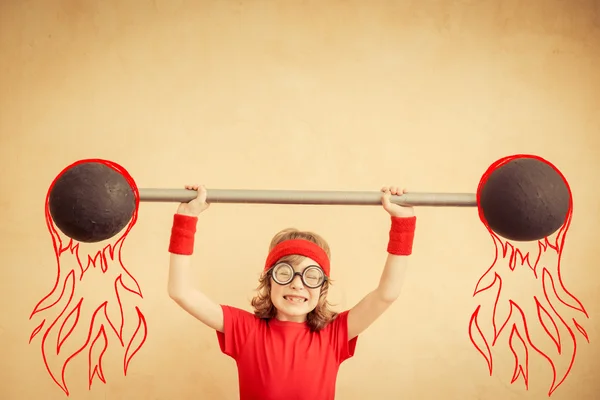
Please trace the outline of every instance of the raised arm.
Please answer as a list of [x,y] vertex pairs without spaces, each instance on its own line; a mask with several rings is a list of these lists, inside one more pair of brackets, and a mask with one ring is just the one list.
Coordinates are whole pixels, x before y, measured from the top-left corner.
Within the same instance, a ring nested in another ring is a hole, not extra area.
[[388,254],[378,286],[351,309],[348,315],[348,330],[349,340],[357,336],[365,330],[387,310],[399,296],[405,279],[405,275],[408,264],[408,259],[412,251],[413,238],[416,220],[412,207],[403,207],[390,202],[390,196],[405,193],[395,188],[383,187],[382,203],[384,208],[391,216],[391,224],[388,248]]
[[184,310],[208,326],[223,333],[223,312],[220,305],[210,299],[200,290],[192,285],[192,257],[195,233],[199,214],[210,206],[206,201],[206,189],[202,186],[186,186],[186,189],[198,190],[198,197],[187,203],[181,203],[174,217],[169,248],[170,256],[168,283],[168,292],[170,297]]

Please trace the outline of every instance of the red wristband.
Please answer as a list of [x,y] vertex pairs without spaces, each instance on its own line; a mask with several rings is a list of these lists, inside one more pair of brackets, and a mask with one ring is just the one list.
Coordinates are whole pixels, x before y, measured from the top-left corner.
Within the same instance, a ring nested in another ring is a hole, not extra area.
[[189,216],[181,214],[175,214],[172,227],[169,248],[169,252],[176,254],[187,255],[192,255],[194,247],[194,239],[198,217]]
[[396,255],[410,255],[412,252],[416,222],[416,216],[410,217],[391,217],[391,226],[389,234],[389,240],[387,249],[388,253]]

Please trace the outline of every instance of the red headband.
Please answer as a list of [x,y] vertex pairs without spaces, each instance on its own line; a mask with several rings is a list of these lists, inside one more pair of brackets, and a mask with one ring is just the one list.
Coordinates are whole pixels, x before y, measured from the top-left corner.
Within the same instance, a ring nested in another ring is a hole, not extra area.
[[293,255],[301,255],[312,259],[317,262],[324,271],[326,276],[329,276],[330,272],[330,264],[329,259],[325,251],[316,244],[310,241],[301,239],[290,239],[282,242],[275,246],[269,254],[265,264],[265,271],[272,267],[275,262],[284,256]]

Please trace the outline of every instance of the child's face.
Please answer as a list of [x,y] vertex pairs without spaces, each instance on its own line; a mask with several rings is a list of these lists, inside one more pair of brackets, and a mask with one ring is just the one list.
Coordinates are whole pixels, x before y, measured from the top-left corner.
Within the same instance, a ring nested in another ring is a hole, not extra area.
[[[322,287],[314,288],[310,288],[304,285],[300,276],[296,275],[292,281],[286,285],[280,285],[271,278],[271,301],[278,311],[277,319],[298,322],[304,322],[308,313],[315,309],[318,303]],[[304,257],[302,261],[292,266],[296,272],[301,272],[307,267],[313,265],[318,265],[314,260]]]

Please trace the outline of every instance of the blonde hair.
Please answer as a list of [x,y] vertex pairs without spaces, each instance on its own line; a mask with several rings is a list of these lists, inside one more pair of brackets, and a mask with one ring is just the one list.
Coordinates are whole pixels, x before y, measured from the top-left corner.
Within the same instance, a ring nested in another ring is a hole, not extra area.
[[[330,309],[331,304],[327,300],[327,295],[329,287],[332,283],[330,278],[322,285],[320,295],[317,306],[307,316],[307,323],[311,331],[318,331],[322,329],[336,317],[338,314]],[[268,274],[263,273],[259,279],[259,283],[256,289],[257,295],[252,299],[251,304],[255,309],[254,314],[258,317],[264,319],[270,319],[276,317],[277,311],[271,300],[271,280]],[[279,232],[273,237],[269,246],[269,252],[279,243],[286,240],[295,239],[301,239],[308,240],[316,244],[324,250],[329,258],[330,256],[330,249],[328,243],[319,235],[315,233],[307,231],[303,231],[293,228],[288,228]],[[292,255],[281,258],[281,261],[292,263],[300,261],[303,256]]]

